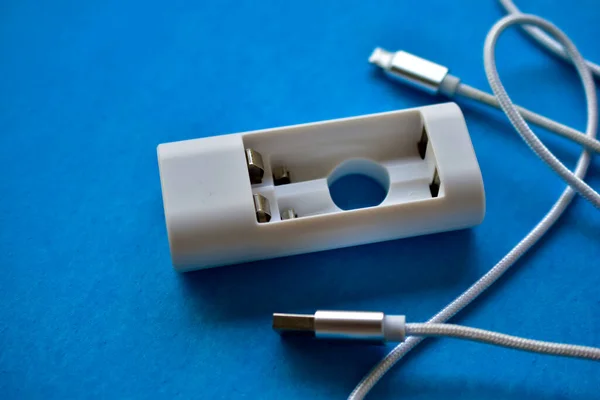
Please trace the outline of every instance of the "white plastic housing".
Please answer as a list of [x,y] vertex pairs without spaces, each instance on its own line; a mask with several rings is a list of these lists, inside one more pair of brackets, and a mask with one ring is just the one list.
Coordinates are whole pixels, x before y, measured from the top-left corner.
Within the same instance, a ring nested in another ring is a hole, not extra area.
[[[446,104],[293,126],[162,144],[157,148],[166,221],[173,265],[178,270],[183,271],[362,244],[469,227],[481,223],[485,213],[485,198],[482,178],[463,115],[455,103]],[[330,196],[329,186],[335,179],[350,173],[361,173],[379,181],[389,191],[379,206],[344,211],[338,208]],[[261,184],[251,184],[245,153],[248,147],[262,154],[265,172]],[[252,193],[259,193],[269,200],[272,218],[269,222],[258,223]],[[292,183],[275,186],[271,170],[284,165],[290,172]],[[279,213],[291,207],[299,217],[282,221]],[[436,170],[439,177],[439,192],[432,184]],[[426,145],[419,150],[418,142]]]

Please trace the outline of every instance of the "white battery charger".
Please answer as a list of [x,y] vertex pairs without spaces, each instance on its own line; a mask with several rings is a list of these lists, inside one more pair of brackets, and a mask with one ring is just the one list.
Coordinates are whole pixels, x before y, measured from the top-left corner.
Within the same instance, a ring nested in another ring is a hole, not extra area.
[[[481,223],[485,213],[485,196],[481,174],[462,113],[455,103],[448,103],[405,110],[277,128],[162,144],[157,147],[166,222],[173,265],[178,271],[183,271],[356,245],[470,227]],[[361,174],[378,181],[388,193],[379,205],[343,211],[332,199],[329,188],[336,180],[349,174]]]

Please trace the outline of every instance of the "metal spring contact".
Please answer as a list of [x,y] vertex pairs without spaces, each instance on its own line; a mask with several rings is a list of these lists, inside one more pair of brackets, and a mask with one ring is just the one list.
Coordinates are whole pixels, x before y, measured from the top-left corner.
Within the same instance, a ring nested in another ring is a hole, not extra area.
[[261,184],[264,176],[264,165],[262,155],[258,152],[249,148],[244,150],[245,152],[247,163],[251,184]]
[[285,209],[281,214],[281,219],[284,220],[288,220],[297,218],[298,216],[293,208],[288,208],[290,209]]
[[270,206],[269,202],[267,198],[260,194],[253,194],[253,197],[256,215],[257,221],[260,223],[268,223],[271,219],[271,213]]
[[[421,136],[419,141],[417,144],[417,148],[421,159],[425,159],[426,154],[429,141],[427,133],[425,126],[423,126]],[[438,197],[441,183],[437,168],[435,168],[433,176],[431,181],[429,185],[431,195],[433,198]]]
[[281,166],[273,168],[273,175],[274,185],[276,186],[283,185],[291,183],[291,178],[289,170],[284,166]]
[[432,180],[432,181],[429,186],[431,195],[433,198],[438,197],[441,183],[437,168],[435,168],[434,173]]
[[[251,184],[261,184],[264,177],[265,169],[262,155],[254,149],[248,148],[244,150]],[[258,193],[253,195],[253,199],[257,221],[260,223],[269,223],[272,217],[269,200],[264,196]],[[284,166],[273,167],[273,183],[275,186],[288,184],[291,183],[290,171]],[[281,220],[285,220],[297,218],[295,211],[291,208],[283,211],[280,216]]]

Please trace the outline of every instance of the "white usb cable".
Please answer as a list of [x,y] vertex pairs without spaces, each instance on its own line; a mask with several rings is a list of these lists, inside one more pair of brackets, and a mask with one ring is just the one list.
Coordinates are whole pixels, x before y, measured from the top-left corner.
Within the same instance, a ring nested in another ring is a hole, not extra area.
[[314,315],[302,314],[273,314],[273,328],[283,334],[289,333],[306,334],[319,338],[332,339],[346,339],[388,342],[403,342],[407,336],[418,337],[451,337],[485,343],[520,350],[557,356],[569,357],[600,361],[600,348],[573,345],[526,339],[490,331],[457,325],[441,323],[406,323],[404,315],[386,315],[380,312],[338,311],[317,311]]
[[[448,69],[404,52],[391,53],[377,48],[369,60],[390,74],[429,92],[444,94],[451,97],[458,95],[470,98],[503,110],[516,130],[533,151],[569,185],[543,219],[507,254],[488,272],[457,298],[429,320],[426,324],[403,324],[401,331],[393,330],[395,338],[409,336],[368,373],[349,396],[351,400],[363,399],[372,388],[391,367],[418,344],[426,336],[449,336],[481,341],[502,346],[550,354],[600,360],[600,349],[589,347],[535,341],[477,329],[443,323],[472,302],[498,279],[549,230],[563,213],[577,192],[596,207],[600,209],[600,194],[583,181],[590,162],[590,151],[600,152],[600,142],[595,139],[598,125],[598,114],[595,84],[593,76],[600,77],[600,66],[585,60],[568,37],[553,24],[536,16],[522,14],[510,0],[499,0],[509,14],[494,25],[487,36],[484,49],[484,63],[487,77],[494,94],[489,94],[461,83],[458,78],[448,74]],[[545,48],[572,63],[580,76],[584,88],[587,104],[587,124],[585,134],[513,104],[502,84],[497,71],[494,52],[497,38],[508,26],[525,24],[523,29]],[[381,318],[384,329],[386,317],[380,313],[375,316],[359,315],[346,325],[338,326],[339,320],[344,320],[348,314],[326,314],[325,321],[331,322],[324,335],[320,335],[318,312],[313,316],[311,329],[311,316],[303,316],[279,314],[274,315],[274,328],[285,331],[312,331],[317,336],[343,336],[351,338],[384,339],[388,338],[383,329],[383,337],[379,337],[373,327],[373,319]],[[527,124],[526,120],[581,144],[584,148],[573,172],[567,169],[543,144]],[[361,330],[366,327],[372,327],[366,336]],[[396,326],[400,325],[400,317],[395,317]]]

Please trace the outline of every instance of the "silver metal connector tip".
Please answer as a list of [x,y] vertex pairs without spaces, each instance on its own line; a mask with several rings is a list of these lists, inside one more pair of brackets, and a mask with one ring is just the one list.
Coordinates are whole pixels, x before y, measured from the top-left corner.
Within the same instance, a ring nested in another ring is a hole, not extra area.
[[377,47],[372,53],[369,58],[369,62],[382,68],[387,69],[390,65],[393,57],[393,53],[381,48]]
[[[447,87],[440,89],[448,73],[448,68],[430,61],[406,52],[402,51],[391,52],[378,47],[374,50],[369,58],[369,62],[381,68],[390,76],[400,81],[432,94],[437,94],[440,90],[444,93],[449,92]],[[460,81],[455,79],[455,85]],[[451,84],[451,89],[456,89]]]
[[274,330],[281,334],[296,334],[314,336],[315,334],[315,320],[314,315],[304,314],[296,314],[274,313],[273,318],[272,326]]

